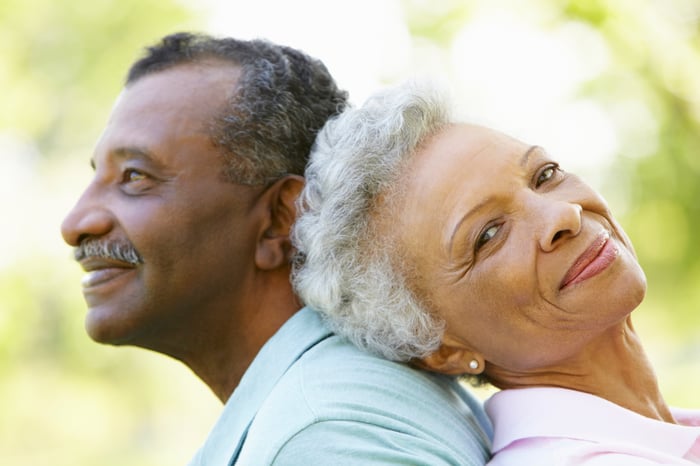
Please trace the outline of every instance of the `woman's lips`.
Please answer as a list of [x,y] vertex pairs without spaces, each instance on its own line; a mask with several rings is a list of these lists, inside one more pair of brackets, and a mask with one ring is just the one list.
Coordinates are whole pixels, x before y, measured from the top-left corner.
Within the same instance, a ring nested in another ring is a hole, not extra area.
[[595,240],[577,259],[567,272],[561,284],[560,289],[576,284],[594,276],[606,269],[616,258],[619,252],[613,241],[610,241],[610,236],[608,232],[604,232],[598,236]]

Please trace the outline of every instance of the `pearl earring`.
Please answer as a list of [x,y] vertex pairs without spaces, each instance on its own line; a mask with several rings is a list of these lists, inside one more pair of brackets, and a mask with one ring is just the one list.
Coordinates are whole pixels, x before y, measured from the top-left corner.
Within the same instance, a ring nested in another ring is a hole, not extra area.
[[479,362],[476,360],[474,359],[470,361],[469,364],[470,369],[475,370],[479,368]]

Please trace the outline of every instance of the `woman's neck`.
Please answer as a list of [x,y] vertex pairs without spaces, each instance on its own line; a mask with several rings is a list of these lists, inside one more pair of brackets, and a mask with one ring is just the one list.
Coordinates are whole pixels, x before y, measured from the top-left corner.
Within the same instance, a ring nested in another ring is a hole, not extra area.
[[624,322],[592,341],[574,358],[570,358],[555,365],[522,373],[515,373],[491,366],[488,371],[494,385],[500,388],[521,388],[539,386],[553,386],[577,390],[595,395],[650,418],[675,423],[674,419],[659,390],[657,378],[629,318]]

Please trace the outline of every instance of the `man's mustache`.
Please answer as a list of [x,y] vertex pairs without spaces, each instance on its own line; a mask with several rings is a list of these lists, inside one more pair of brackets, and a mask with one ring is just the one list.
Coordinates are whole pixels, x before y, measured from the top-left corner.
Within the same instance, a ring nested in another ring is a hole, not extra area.
[[74,250],[74,257],[76,261],[80,261],[89,257],[99,257],[127,263],[134,265],[141,264],[144,262],[142,257],[130,242],[126,241],[88,239],[81,242]]

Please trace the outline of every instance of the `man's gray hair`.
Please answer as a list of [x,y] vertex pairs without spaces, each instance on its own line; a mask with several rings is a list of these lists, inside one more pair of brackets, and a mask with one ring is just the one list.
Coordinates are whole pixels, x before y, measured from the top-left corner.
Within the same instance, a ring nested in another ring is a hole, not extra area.
[[299,216],[293,231],[293,242],[297,250],[292,277],[295,289],[305,303],[322,313],[335,332],[346,337],[358,346],[392,360],[405,361],[430,354],[438,348],[444,327],[443,321],[429,312],[421,300],[408,286],[409,273],[400,253],[394,250],[394,241],[381,226],[383,214],[401,188],[405,164],[427,139],[451,122],[447,95],[430,82],[410,82],[375,94],[361,108],[351,108],[329,121],[318,135],[306,172],[306,185],[298,201]]
[[213,145],[221,151],[225,162],[225,174],[230,181],[241,184],[262,185],[289,174],[303,175],[311,147],[317,133],[330,116],[338,114],[346,105],[347,93],[339,88],[323,63],[299,50],[260,39],[242,40],[228,37],[218,38],[207,35],[181,32],[166,36],[154,45],[147,48],[145,55],[132,64],[127,77],[127,86],[145,76],[184,64],[215,60],[240,67],[240,75],[232,86],[235,90],[229,102],[221,101],[222,106],[211,123],[210,131]]

